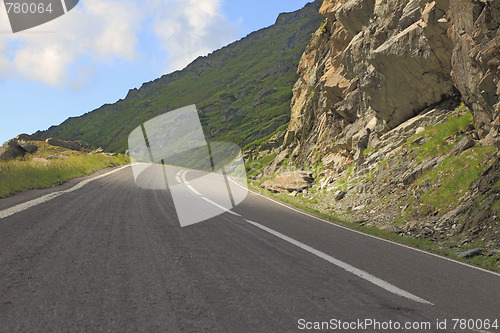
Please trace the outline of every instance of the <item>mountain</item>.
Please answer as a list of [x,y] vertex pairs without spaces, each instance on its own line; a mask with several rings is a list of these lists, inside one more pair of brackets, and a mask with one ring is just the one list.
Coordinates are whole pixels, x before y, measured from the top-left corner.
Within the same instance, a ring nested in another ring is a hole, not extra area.
[[[283,192],[288,201],[291,193],[298,201],[324,213],[366,226],[380,228],[404,235],[436,241],[444,248],[465,249],[469,247],[500,248],[500,116],[500,0],[473,1],[425,0],[324,0],[320,11],[324,18],[303,54],[298,71],[300,77],[294,86],[289,127],[248,148],[244,156],[254,167],[250,172],[262,187],[275,192]],[[291,171],[303,170],[293,176],[313,175],[314,179],[308,189],[290,187]],[[259,163],[264,166],[259,170],[254,169]]]
[[196,103],[207,139],[214,141],[228,141],[242,146],[271,133],[290,120],[290,104],[293,84],[297,79],[296,69],[303,50],[322,19],[318,12],[322,1],[318,0],[307,5],[302,9],[292,13],[280,14],[273,26],[260,30],[205,57],[200,57],[182,70],[164,76],[151,82],[143,84],[141,88],[130,90],[125,98],[113,104],[107,104],[82,116],[68,119],[64,122],[45,131],[40,131],[34,134],[35,138],[43,139],[51,137],[60,139],[85,141],[96,147],[102,146],[107,151],[122,152],[126,150],[128,135],[138,126],[146,121],[171,110]]

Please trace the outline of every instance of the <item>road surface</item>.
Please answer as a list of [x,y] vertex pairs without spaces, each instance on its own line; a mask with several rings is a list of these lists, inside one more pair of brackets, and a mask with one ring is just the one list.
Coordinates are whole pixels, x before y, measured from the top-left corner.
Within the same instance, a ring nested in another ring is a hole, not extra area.
[[[500,279],[499,275],[350,230],[308,215],[252,192],[233,211],[187,227],[180,227],[171,193],[167,190],[148,190],[136,186],[129,166],[75,188],[76,180],[57,188],[27,192],[0,201],[0,332],[41,332],[47,331],[72,332],[108,331],[129,332],[280,332],[299,331],[325,322],[329,324],[371,322],[379,325],[339,331],[360,332],[388,331],[389,322],[415,325],[400,331],[413,332],[471,332],[453,328],[453,319],[500,320]],[[195,172],[186,172],[183,178],[189,182],[197,177]],[[438,330],[436,320],[446,321],[446,330]],[[432,325],[428,330],[425,323]]]

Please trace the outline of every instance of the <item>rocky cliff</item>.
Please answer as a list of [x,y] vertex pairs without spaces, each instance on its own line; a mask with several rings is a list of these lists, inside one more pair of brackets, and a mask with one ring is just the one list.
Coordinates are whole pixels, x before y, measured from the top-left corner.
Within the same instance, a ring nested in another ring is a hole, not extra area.
[[[500,1],[437,1],[415,0],[359,1],[325,0],[320,11],[326,19],[315,34],[301,60],[298,71],[300,78],[294,88],[291,122],[285,140],[287,148],[296,150],[294,156],[301,162],[308,160],[316,163],[313,155],[318,147],[333,150],[345,157],[358,159],[364,149],[374,147],[380,135],[436,105],[460,97],[472,111],[479,137],[487,144],[492,144],[498,140],[499,88],[500,35],[498,31]],[[335,145],[319,142],[334,141]]]
[[[500,144],[500,0],[324,0],[320,12],[324,17],[324,21],[314,35],[302,57],[298,69],[299,79],[293,89],[290,125],[273,139],[282,145],[268,150],[276,157],[256,178],[264,180],[291,169],[314,170],[315,180],[309,188],[298,195],[319,202],[316,208],[358,222],[381,226],[392,224],[391,230],[406,234],[443,240],[460,235],[465,243],[480,238],[491,247],[499,247],[499,226],[497,216],[500,210],[497,150]],[[261,150],[254,148],[246,154],[250,160],[260,157]],[[275,183],[271,189],[279,188]]]

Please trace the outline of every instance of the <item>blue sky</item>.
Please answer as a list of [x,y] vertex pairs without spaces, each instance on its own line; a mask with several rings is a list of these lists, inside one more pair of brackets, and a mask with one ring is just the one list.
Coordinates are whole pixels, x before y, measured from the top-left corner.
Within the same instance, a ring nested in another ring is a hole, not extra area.
[[78,6],[67,14],[55,20],[24,32],[12,35],[4,6],[0,5],[0,144],[22,133],[31,133],[59,124],[69,117],[78,116],[95,109],[106,103],[113,103],[126,96],[129,89],[136,88],[163,75],[182,68],[198,56],[204,55],[245,36],[249,33],[273,24],[279,13],[297,10],[313,0],[254,0],[250,1],[232,0],[80,0]]

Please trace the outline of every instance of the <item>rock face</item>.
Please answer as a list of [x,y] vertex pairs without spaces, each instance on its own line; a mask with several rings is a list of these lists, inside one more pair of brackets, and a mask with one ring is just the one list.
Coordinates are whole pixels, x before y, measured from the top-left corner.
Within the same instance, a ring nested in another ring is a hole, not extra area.
[[327,157],[322,163],[334,161],[338,166],[362,158],[364,149],[373,147],[381,135],[410,119],[433,108],[437,105],[461,98],[472,111],[479,137],[485,145],[500,144],[500,105],[499,101],[500,85],[500,36],[498,32],[500,21],[500,0],[473,1],[423,0],[324,0],[320,12],[326,19],[313,37],[302,57],[298,70],[300,78],[295,85],[291,108],[291,119],[281,150],[289,149],[291,159],[301,165],[319,163],[321,157]]
[[452,75],[454,83],[460,92],[464,101],[474,113],[475,122],[479,136],[488,145],[495,144],[500,147],[500,62],[500,0],[478,1],[467,0],[465,1],[450,1],[449,14],[451,18],[451,35],[455,45],[452,58]]

